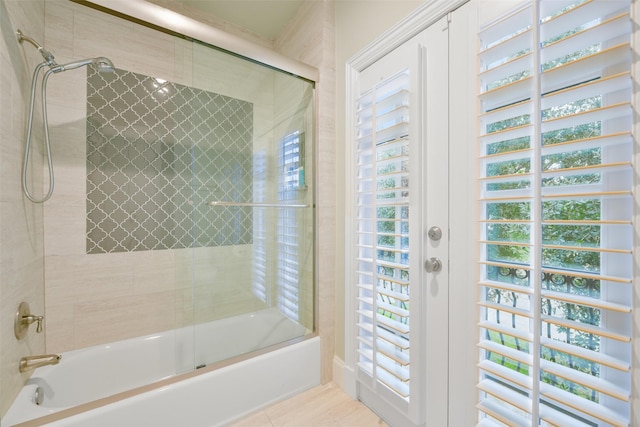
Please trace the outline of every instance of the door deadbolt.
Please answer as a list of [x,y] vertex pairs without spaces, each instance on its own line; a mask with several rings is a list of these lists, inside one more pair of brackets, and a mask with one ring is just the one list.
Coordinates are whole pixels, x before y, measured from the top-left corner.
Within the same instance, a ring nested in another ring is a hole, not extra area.
[[435,272],[439,272],[442,268],[442,263],[440,259],[436,257],[432,257],[432,258],[426,260],[424,264],[425,270],[429,273]]
[[437,241],[441,239],[442,235],[442,231],[439,227],[435,226],[432,226],[428,231],[428,235],[431,240]]

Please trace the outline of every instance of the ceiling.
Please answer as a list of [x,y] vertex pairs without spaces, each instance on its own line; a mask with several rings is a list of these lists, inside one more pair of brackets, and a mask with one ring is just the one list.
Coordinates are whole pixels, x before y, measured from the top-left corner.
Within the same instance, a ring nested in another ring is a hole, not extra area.
[[187,0],[182,3],[188,7],[195,8],[214,15],[218,18],[246,29],[264,38],[271,40],[275,38],[294,15],[304,0]]

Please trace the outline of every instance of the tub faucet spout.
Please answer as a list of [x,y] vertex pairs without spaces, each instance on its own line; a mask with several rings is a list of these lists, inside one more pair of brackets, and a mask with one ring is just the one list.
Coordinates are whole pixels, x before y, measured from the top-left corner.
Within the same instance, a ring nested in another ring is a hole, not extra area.
[[20,361],[19,370],[21,373],[31,371],[37,368],[48,365],[53,365],[58,364],[61,358],[61,355],[51,354],[41,355],[22,357]]

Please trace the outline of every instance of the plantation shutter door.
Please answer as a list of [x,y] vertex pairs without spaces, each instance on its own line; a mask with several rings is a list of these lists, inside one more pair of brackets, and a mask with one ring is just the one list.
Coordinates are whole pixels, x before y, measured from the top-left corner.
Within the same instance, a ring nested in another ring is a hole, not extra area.
[[409,397],[409,262],[409,188],[408,171],[409,149],[409,113],[408,71],[403,71],[362,94],[358,101],[357,176],[357,217],[356,221],[358,310],[358,367],[370,377],[383,384],[403,400]]
[[[449,79],[449,18],[441,16],[426,28],[366,65],[353,77],[355,84],[352,91],[353,141],[349,148],[349,173],[353,187],[348,192],[350,202],[347,279],[349,287],[353,331],[350,352],[353,359],[354,377],[357,397],[390,425],[404,426],[424,426],[425,422],[435,425],[446,425],[448,416],[449,264],[448,212],[449,148]],[[439,237],[428,237],[431,229],[439,231]],[[433,268],[425,269],[425,260],[430,260]],[[446,7],[449,2],[441,1],[438,6]]]
[[629,426],[631,382],[632,222],[632,106],[630,1],[604,0],[570,1],[546,0],[530,2],[480,29],[480,73],[481,219],[480,331],[479,426]]

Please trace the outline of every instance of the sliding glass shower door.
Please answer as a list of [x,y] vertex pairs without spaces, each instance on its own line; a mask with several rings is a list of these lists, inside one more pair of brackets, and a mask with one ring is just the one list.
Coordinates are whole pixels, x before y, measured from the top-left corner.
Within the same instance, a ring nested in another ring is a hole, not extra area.
[[199,367],[300,337],[314,330],[314,132],[313,109],[314,87],[311,82],[246,60],[195,42],[193,48],[193,91],[199,91],[190,107],[189,124],[193,143],[185,157],[191,162],[189,182],[185,184],[183,196],[190,209],[191,221],[191,246],[184,264],[191,275],[191,286],[185,289],[182,301],[185,320],[193,323],[195,367]]

